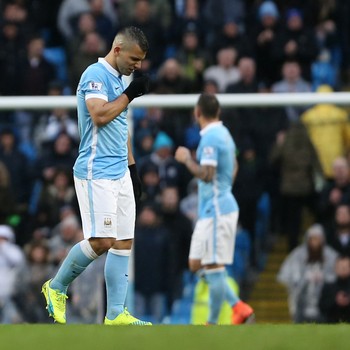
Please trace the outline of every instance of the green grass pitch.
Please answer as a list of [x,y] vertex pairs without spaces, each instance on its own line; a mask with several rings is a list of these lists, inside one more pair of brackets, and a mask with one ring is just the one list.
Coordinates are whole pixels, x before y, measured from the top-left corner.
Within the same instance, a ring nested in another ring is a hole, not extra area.
[[196,350],[219,350],[223,349],[256,350],[315,350],[341,350],[350,349],[350,325],[341,324],[337,325],[264,325],[257,324],[244,326],[164,326],[142,327],[133,326],[121,327],[108,327],[101,325],[0,325],[0,350],[7,350],[57,350],[86,350],[90,349],[103,350],[145,350],[149,349],[156,350],[183,350],[187,349]]

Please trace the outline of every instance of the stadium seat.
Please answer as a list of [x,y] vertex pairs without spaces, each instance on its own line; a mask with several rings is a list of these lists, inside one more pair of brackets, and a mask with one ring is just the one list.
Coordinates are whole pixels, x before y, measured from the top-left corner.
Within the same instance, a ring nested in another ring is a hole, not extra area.
[[44,57],[51,63],[55,66],[56,74],[56,78],[61,81],[63,82],[67,82],[68,78],[67,73],[66,54],[64,48],[62,47],[50,47],[44,49]]

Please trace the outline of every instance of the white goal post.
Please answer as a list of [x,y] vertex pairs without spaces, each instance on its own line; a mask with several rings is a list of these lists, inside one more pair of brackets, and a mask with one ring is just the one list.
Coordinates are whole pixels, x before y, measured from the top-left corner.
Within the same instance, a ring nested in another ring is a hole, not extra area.
[[[350,92],[335,92],[333,93],[268,93],[230,94],[218,94],[217,96],[222,107],[243,107],[245,108],[263,106],[277,107],[280,106],[309,106],[322,103],[326,103],[340,105],[350,105]],[[76,96],[0,96],[0,110],[44,110],[59,107],[71,109],[76,109]],[[182,108],[186,107],[190,108],[194,106],[198,98],[199,94],[156,95],[154,94],[149,94],[133,100],[129,107],[139,107]]]

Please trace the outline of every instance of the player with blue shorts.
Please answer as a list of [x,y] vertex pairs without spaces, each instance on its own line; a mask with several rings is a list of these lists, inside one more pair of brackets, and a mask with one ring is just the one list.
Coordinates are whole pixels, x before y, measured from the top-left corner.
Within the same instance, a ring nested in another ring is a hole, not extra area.
[[192,273],[202,270],[209,287],[210,310],[208,324],[217,324],[222,302],[227,299],[232,308],[232,324],[241,324],[252,320],[254,316],[252,308],[247,304],[240,300],[227,283],[225,265],[232,264],[234,255],[234,247],[239,211],[238,205],[232,193],[232,185],[237,168],[235,144],[229,131],[219,119],[220,109],[219,103],[215,95],[209,94],[201,94],[194,110],[196,120],[199,124],[201,138],[196,154],[196,160],[192,159],[190,151],[184,147],[178,147],[175,154],[176,160],[184,164],[193,175],[198,178],[198,219],[192,237],[189,258],[189,266]]
[[105,275],[107,298],[106,316],[103,323],[107,325],[149,325],[151,323],[139,320],[131,315],[124,306],[128,287],[128,263],[134,235],[135,211],[135,200],[141,193],[140,183],[132,151],[126,114],[128,105],[134,98],[145,94],[148,90],[148,78],[144,77],[135,78],[127,88],[122,75],[128,76],[141,67],[141,63],[148,50],[148,42],[143,32],[135,27],[127,27],[119,32],[114,39],[111,50],[107,55],[88,67],[82,74],[77,90],[77,104],[79,131],[81,139],[78,156],[74,166],[74,180],[82,221],[84,240],[73,246],[61,265],[55,277],[44,284],[42,290],[46,300],[49,314],[57,323],[66,324],[66,309],[67,289],[71,282],[83,272],[90,263],[106,252]]

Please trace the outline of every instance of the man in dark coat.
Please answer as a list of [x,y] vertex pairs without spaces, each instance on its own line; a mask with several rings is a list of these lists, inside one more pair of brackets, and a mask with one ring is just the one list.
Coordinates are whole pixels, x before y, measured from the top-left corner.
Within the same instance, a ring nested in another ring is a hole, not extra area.
[[350,257],[339,257],[337,261],[335,269],[337,277],[336,281],[332,283],[326,283],[323,287],[319,303],[320,309],[324,316],[327,323],[350,322]]

